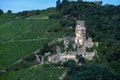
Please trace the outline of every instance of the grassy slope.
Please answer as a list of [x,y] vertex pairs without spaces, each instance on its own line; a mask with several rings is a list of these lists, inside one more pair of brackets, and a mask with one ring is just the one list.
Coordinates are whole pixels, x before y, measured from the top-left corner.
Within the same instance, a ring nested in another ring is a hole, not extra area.
[[61,68],[50,66],[46,67],[41,65],[39,66],[30,68],[24,69],[17,71],[12,71],[5,74],[0,78],[0,80],[59,80],[59,77],[67,70],[65,68]]
[[[37,19],[39,20],[24,19],[16,20],[18,19],[14,19],[10,21],[0,25],[0,69],[8,66],[11,65],[18,60],[29,54],[32,54],[32,52],[36,51],[36,50],[41,48],[44,44],[45,43],[53,40],[59,38],[57,37],[62,37],[66,32],[63,30],[61,30],[57,32],[47,32],[46,30],[53,28],[60,28],[60,26],[58,24],[59,20],[52,20],[46,19],[48,20]],[[34,41],[20,41],[23,40],[28,40],[30,39],[37,39]]]

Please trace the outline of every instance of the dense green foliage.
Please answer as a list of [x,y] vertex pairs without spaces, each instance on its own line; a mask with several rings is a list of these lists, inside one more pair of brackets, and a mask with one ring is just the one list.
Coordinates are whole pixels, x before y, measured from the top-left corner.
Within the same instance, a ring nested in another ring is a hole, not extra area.
[[76,55],[77,60],[78,58],[78,63],[82,64],[82,65],[86,63],[86,62],[85,58],[81,55]]
[[7,13],[10,14],[13,12],[10,10],[8,10]]
[[89,52],[93,52],[94,50],[93,46],[92,48],[88,48],[87,46],[86,51]]
[[22,18],[28,17],[34,15],[38,15],[40,12],[40,10],[35,10],[31,11],[25,11],[17,13],[18,18],[19,17],[24,17]]
[[0,15],[2,15],[3,14],[3,10],[0,9]]
[[[112,5],[103,5],[102,7],[102,2],[84,2],[79,0],[77,1],[62,0],[65,2],[61,2],[58,7],[59,8],[58,10],[62,15],[62,17],[74,20],[80,19],[81,20],[85,20],[86,22],[87,33],[87,37],[92,37],[93,41],[99,42],[99,46],[97,50],[98,52],[97,56],[99,56],[100,57],[96,59],[96,63],[102,63],[106,64],[106,62],[108,66],[113,64],[116,65],[120,64],[119,62],[120,60],[120,27],[120,5],[116,6]],[[118,72],[119,67],[117,67],[111,66],[112,69]],[[63,24],[68,24],[67,22],[63,21],[61,24],[64,26]],[[70,22],[69,23],[70,25]]]
[[[101,1],[91,2],[83,2],[82,0],[74,1],[64,0],[61,2],[58,0],[57,3],[57,7],[56,5],[57,10],[60,14],[62,19],[60,22],[60,25],[66,27],[70,27],[70,26],[74,27],[74,23],[76,19],[84,20],[86,21],[87,33],[87,37],[92,37],[93,39],[93,41],[95,41],[99,42],[99,46],[97,49],[98,54],[97,55],[95,58],[94,63],[100,63],[108,66],[110,67],[103,67],[100,65],[92,65],[82,66],[80,69],[76,68],[75,71],[74,70],[74,67],[77,67],[72,65],[72,69],[70,68],[71,71],[74,71],[74,72],[70,74],[68,73],[68,77],[67,75],[66,80],[90,80],[88,79],[97,80],[95,79],[102,80],[119,80],[119,74],[116,74],[119,73],[120,71],[120,66],[119,68],[120,62],[119,64],[120,58],[120,24],[120,15],[119,10],[120,12],[120,6],[108,5],[106,5],[102,6],[102,2]],[[85,62],[84,58],[80,57],[79,58],[79,62],[84,63],[86,63]],[[64,63],[65,67],[67,65],[71,66],[69,61]],[[89,51],[93,51],[93,48],[89,49],[90,48],[85,49],[89,52]],[[94,71],[94,68],[98,68],[98,69]],[[92,68],[87,68],[90,67]],[[116,71],[114,72],[112,71]]]
[[69,60],[63,63],[64,68],[65,67],[72,67],[77,64],[76,63],[74,60],[73,60]]
[[120,75],[113,72],[107,67],[106,67],[102,65],[96,64],[91,64],[91,65],[77,66],[75,65],[69,68],[68,73],[67,71],[68,74],[65,79],[66,80],[119,80],[120,79]]

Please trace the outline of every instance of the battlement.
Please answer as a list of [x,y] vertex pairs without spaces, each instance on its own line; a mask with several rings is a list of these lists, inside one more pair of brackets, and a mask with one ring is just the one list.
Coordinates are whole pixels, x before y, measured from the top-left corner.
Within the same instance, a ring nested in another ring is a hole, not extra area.
[[76,23],[76,25],[80,25],[81,27],[85,27],[85,21],[83,20],[79,21],[81,20],[77,20]]

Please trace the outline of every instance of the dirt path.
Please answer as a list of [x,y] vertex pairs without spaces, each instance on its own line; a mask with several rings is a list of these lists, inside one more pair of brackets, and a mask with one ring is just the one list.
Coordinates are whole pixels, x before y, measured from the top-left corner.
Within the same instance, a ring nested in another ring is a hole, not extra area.
[[60,80],[64,80],[65,76],[66,76],[67,72],[64,72],[61,77],[59,77]]
[[37,39],[30,39],[18,40],[12,40],[4,41],[0,41],[1,43],[5,43],[16,42],[27,42],[38,41],[43,40],[47,40],[49,38],[41,38]]

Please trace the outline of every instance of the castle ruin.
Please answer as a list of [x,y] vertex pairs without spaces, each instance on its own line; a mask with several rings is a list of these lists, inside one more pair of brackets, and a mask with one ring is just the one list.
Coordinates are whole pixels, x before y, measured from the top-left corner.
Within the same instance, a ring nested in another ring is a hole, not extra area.
[[[86,38],[86,32],[85,21],[81,21],[79,20],[77,21],[76,22],[75,35],[74,37],[68,36],[67,36],[61,39],[63,40],[60,41],[63,41],[64,48],[65,52],[61,52],[61,47],[59,46],[56,47],[56,54],[53,55],[48,57],[48,61],[53,63],[62,62],[63,62],[70,59],[77,61],[76,56],[77,55],[82,55],[82,57],[86,58],[84,59],[92,60],[96,53],[96,52],[95,48],[93,51],[87,51],[87,49],[92,48],[93,48],[94,42],[93,44],[92,38]],[[69,45],[71,44],[74,50],[69,50]]]

